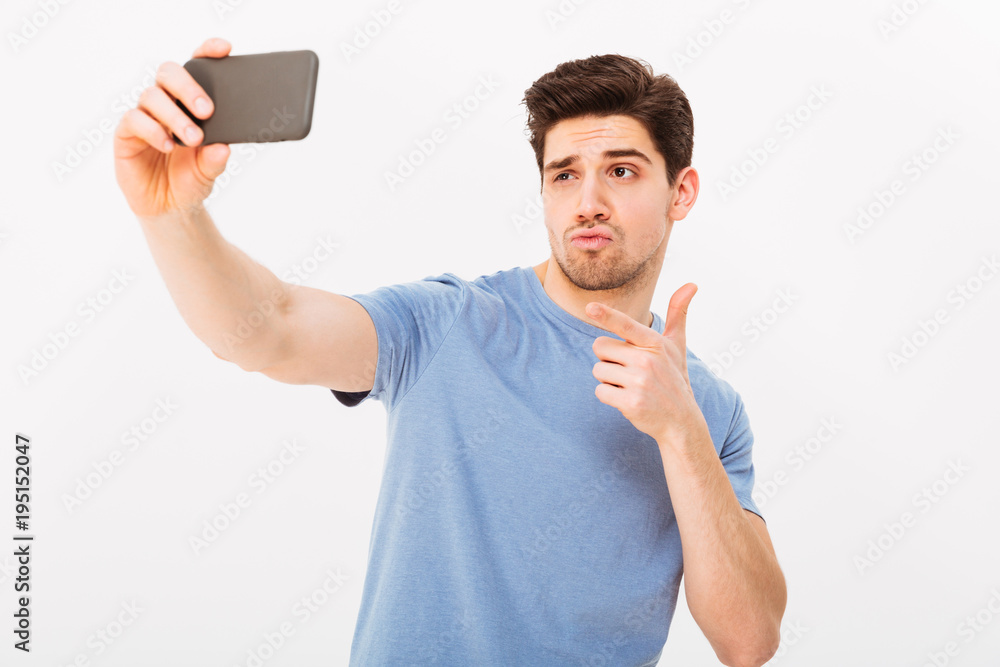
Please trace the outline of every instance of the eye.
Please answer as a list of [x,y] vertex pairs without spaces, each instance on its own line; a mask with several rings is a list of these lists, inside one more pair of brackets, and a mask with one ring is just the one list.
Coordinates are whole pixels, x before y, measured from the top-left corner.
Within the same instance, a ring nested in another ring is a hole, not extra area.
[[[629,172],[634,175],[637,173],[630,168],[622,166],[617,167],[613,168],[612,173],[616,173],[622,170]],[[552,179],[555,181],[563,181],[569,179],[564,179],[559,177],[566,176],[572,176],[567,172],[561,172]],[[627,178],[627,176],[619,176],[619,180]]]

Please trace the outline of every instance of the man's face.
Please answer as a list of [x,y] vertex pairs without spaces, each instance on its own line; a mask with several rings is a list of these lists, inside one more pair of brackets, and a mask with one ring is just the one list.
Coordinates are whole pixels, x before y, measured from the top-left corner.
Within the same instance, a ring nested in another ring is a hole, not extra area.
[[[611,290],[635,281],[635,286],[659,273],[658,252],[668,237],[668,211],[674,190],[668,187],[665,162],[642,125],[630,116],[615,115],[603,117],[583,117],[561,121],[550,129],[546,137],[543,160],[542,193],[546,225],[554,259],[571,282],[584,290]],[[570,239],[575,232],[594,228],[608,232],[612,238],[602,246],[590,247]],[[637,151],[642,154],[606,156],[605,151]]]

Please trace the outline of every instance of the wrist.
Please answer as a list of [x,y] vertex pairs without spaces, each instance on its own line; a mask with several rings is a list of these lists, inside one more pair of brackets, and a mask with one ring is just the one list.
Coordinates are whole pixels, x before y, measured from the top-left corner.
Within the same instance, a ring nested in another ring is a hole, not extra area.
[[655,439],[661,452],[667,452],[671,454],[682,454],[688,452],[706,442],[711,444],[712,442],[707,423],[700,411],[696,417],[680,422],[673,423],[663,430]]
[[184,223],[191,223],[201,219],[208,213],[202,202],[196,202],[191,204],[179,205],[164,211],[152,214],[137,214],[136,216],[143,225],[154,225]]

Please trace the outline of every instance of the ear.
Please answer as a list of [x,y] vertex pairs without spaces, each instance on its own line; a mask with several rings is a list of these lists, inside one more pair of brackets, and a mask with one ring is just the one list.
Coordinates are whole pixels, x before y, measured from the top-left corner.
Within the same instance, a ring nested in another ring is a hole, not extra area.
[[675,221],[684,219],[695,203],[700,189],[699,175],[692,166],[679,171],[672,195],[672,201],[667,212],[667,217]]

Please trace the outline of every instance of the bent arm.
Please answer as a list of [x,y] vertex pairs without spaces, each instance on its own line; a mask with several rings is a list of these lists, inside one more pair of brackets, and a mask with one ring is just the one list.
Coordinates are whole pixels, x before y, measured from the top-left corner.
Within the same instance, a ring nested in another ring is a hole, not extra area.
[[206,210],[201,205],[182,211],[175,211],[156,217],[139,217],[139,221],[157,267],[178,310],[191,331],[219,357],[235,363],[245,370],[256,370],[270,364],[278,353],[286,334],[281,314],[287,299],[287,284],[223,238]]
[[245,371],[258,372],[288,384],[313,384],[344,391],[372,390],[378,350],[376,329],[370,315],[358,302],[343,295],[285,282],[223,238],[203,205],[159,216],[139,218],[151,252],[173,300],[189,328],[218,357],[236,364]]

